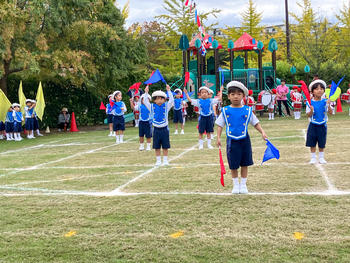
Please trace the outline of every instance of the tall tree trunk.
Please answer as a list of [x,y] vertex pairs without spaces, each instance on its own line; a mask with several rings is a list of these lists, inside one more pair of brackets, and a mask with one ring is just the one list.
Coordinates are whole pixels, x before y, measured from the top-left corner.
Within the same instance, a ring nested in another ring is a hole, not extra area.
[[7,90],[7,85],[8,75],[10,74],[9,69],[10,71],[10,62],[4,60],[3,62],[4,64],[4,73],[1,79],[0,80],[0,88],[2,89],[6,96],[7,96],[8,91]]

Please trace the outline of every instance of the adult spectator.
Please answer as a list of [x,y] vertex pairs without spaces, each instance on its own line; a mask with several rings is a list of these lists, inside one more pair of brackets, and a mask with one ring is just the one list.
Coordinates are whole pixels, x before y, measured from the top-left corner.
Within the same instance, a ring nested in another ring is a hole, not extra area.
[[58,117],[58,131],[63,131],[61,130],[67,131],[69,129],[70,123],[70,115],[67,108],[63,108],[61,111],[61,112]]
[[291,116],[289,108],[287,102],[287,94],[289,93],[289,89],[285,84],[285,80],[282,80],[281,83],[282,84],[278,86],[277,89],[276,99],[278,104],[279,114],[280,118],[282,115],[282,101],[285,107],[288,115],[289,116]]

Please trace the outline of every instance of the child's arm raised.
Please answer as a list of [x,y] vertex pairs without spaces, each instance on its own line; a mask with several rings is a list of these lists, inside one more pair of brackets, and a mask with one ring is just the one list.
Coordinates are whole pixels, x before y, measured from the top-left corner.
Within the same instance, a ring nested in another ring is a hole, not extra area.
[[168,97],[169,96],[168,106],[168,110],[169,112],[172,107],[173,107],[174,103],[174,97],[171,91],[171,89],[169,85],[167,83],[166,88]]
[[186,96],[187,100],[191,103],[192,101],[188,94],[187,90],[185,87],[183,90]]
[[130,106],[133,112],[135,109],[134,103],[132,98],[130,98]]
[[145,89],[145,93],[146,95],[143,100],[143,103],[150,112],[151,110],[151,102],[150,104],[148,96],[149,90],[149,86],[147,85]]

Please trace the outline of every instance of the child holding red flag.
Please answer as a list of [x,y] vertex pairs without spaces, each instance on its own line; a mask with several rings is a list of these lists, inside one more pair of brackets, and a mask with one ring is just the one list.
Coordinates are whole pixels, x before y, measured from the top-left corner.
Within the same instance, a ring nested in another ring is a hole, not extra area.
[[125,123],[124,114],[126,111],[126,106],[124,102],[122,100],[122,95],[121,91],[115,91],[113,94],[113,99],[114,97],[112,110],[113,118],[113,129],[115,133],[116,137],[116,144],[123,143],[123,139],[125,127]]
[[113,136],[113,120],[112,107],[111,103],[112,97],[114,95],[110,94],[108,97],[108,103],[106,104],[106,108],[107,122],[109,126],[109,130],[110,132],[108,136],[111,137]]
[[[156,159],[156,166],[162,165],[161,158],[161,149],[163,149],[163,165],[169,165],[168,158],[168,150],[170,147],[169,131],[168,124],[168,114],[170,110],[174,104],[174,98],[170,90],[170,86],[166,85],[167,94],[162,91],[156,91],[152,93],[153,105],[149,101],[149,97],[147,96],[149,91],[148,85],[145,89],[146,96],[145,96],[143,101],[148,110],[152,112],[153,134],[153,149],[155,149]],[[166,101],[168,95],[170,101]]]
[[[252,111],[252,107],[246,106],[242,106],[241,103],[243,97],[248,95],[248,89],[241,83],[237,81],[232,81],[227,85],[228,93],[228,98],[231,103],[231,105],[224,107],[216,122],[218,126],[217,135],[217,145],[221,148],[221,136],[223,128],[226,126],[227,143],[227,157],[233,180],[233,188],[232,193],[235,194],[239,193],[247,195],[248,191],[246,184],[248,173],[248,166],[254,165],[253,164],[252,152],[250,138],[248,132],[248,123],[253,126],[262,134],[262,138],[266,140],[267,136],[261,126],[258,119]],[[241,180],[239,183],[238,172],[239,167],[241,167]]]
[[310,121],[307,132],[306,145],[308,147],[310,147],[311,155],[311,159],[309,163],[314,165],[316,162],[316,146],[318,143],[319,153],[319,163],[323,164],[327,163],[324,157],[324,149],[326,144],[327,128],[327,123],[328,119],[327,112],[332,115],[332,108],[330,104],[330,99],[322,98],[325,92],[326,84],[323,80],[317,79],[310,83],[309,88],[311,92],[312,96],[311,103],[307,103],[306,113]]

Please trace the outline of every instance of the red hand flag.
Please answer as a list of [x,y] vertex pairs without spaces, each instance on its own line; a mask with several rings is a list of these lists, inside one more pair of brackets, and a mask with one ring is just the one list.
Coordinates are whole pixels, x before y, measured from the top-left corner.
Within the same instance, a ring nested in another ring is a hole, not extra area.
[[185,88],[190,78],[190,73],[189,72],[185,72],[185,77],[184,86]]
[[224,176],[226,173],[225,165],[224,164],[222,155],[221,148],[219,148],[220,165],[221,175],[221,183],[223,187],[225,186],[224,183]]
[[301,84],[301,88],[303,92],[304,93],[307,100],[310,106],[311,106],[311,99],[309,91],[307,86],[304,81],[301,80],[297,81]]
[[135,83],[128,89],[130,90],[134,89],[135,90],[135,94],[137,94],[139,91],[139,89],[142,83],[140,82],[136,83]]

